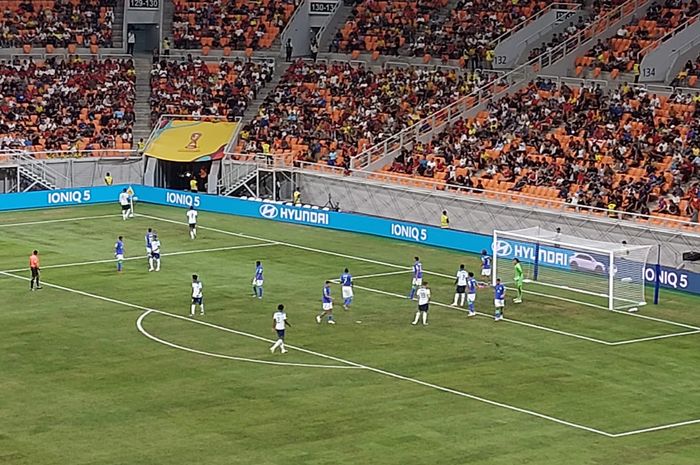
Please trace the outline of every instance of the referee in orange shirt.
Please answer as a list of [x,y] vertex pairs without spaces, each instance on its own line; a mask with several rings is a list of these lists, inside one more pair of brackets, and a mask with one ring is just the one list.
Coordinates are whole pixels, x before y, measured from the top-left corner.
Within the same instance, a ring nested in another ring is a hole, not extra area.
[[34,284],[36,281],[36,289],[41,289],[40,280],[40,267],[39,262],[38,251],[34,250],[29,260],[30,267],[31,273],[31,277],[30,290],[34,291]]

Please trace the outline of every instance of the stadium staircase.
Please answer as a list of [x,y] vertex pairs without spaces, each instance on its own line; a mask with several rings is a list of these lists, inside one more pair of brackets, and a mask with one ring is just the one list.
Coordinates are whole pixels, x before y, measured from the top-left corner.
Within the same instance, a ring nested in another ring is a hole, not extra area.
[[[334,19],[340,26],[344,25],[352,13],[353,7],[352,5],[348,5],[342,2],[337,11]],[[327,34],[324,33],[319,44],[319,52],[324,52],[328,51],[328,48],[339,29],[337,27],[335,30],[331,31]]]
[[172,30],[173,18],[175,7],[172,0],[163,0],[163,23],[161,27],[162,35],[163,38],[167,37],[170,39],[171,47],[175,46],[174,45],[172,37]]
[[272,80],[262,88],[261,88],[256,97],[248,106],[240,122],[241,127],[242,127],[251,122],[257,115],[260,108],[267,97],[277,86],[289,67],[289,64],[281,60],[277,60],[274,72],[272,76]]
[[[257,170],[258,166],[254,164],[239,164],[227,163],[222,166],[222,174],[217,184],[217,192],[221,195],[227,196],[232,195],[245,188],[257,175]],[[255,195],[250,189],[246,189],[251,195]]]
[[133,147],[137,147],[139,140],[147,141],[151,133],[150,87],[150,74],[152,67],[152,58],[148,55],[134,55],[134,64],[136,72],[136,98],[134,110],[136,119],[133,129]]
[[121,1],[117,1],[114,10],[114,21],[112,31],[112,48],[120,48],[124,47],[124,38],[123,36],[124,32],[125,10],[125,2]]
[[12,158],[16,164],[18,173],[21,179],[20,184],[21,193],[33,190],[41,190],[63,188],[70,186],[70,179],[58,171],[52,168],[43,160],[38,160],[31,156],[19,152],[14,154]]

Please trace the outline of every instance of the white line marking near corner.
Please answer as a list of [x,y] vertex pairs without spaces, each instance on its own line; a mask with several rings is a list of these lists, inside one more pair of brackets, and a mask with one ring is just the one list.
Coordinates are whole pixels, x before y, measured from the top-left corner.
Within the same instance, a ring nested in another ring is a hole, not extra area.
[[[297,346],[285,345],[289,348],[354,367],[363,369],[394,378],[470,399],[490,405],[525,414],[562,425],[608,437],[613,438],[613,434],[583,425],[578,424],[537,412],[503,403],[446,387],[438,385],[384,370],[357,363],[337,357],[317,352]],[[149,311],[218,329],[228,332],[268,342],[273,342],[266,338],[252,334],[197,320],[193,320],[179,315],[86,292],[50,283],[43,282],[44,286],[53,288],[116,304],[141,310],[145,312]],[[26,281],[31,280],[29,278],[6,272],[0,272],[0,274]]]
[[[272,242],[265,242],[265,243],[231,246],[227,246],[215,248],[187,250],[168,253],[162,253],[161,256],[174,256],[192,254],[225,251],[250,248],[267,247],[279,244]],[[42,270],[47,269],[59,268],[116,262],[116,258],[111,258],[109,259],[104,259],[89,261],[50,265],[40,267]],[[128,257],[123,259],[123,261],[142,260],[148,257],[144,255],[142,256]],[[26,271],[27,267],[17,269],[0,271],[6,273],[16,273]]]
[[215,358],[269,365],[314,368],[349,369],[358,369],[356,367],[345,365],[329,365],[271,361],[258,359],[254,359],[227,355],[203,351],[180,345],[161,339],[147,332],[143,326],[143,320],[150,314],[154,312],[150,310],[140,315],[136,322],[137,329],[146,337],[154,341],[167,346],[184,351]]
[[681,422],[674,423],[662,425],[641,429],[624,432],[620,433],[612,434],[611,437],[616,438],[624,437],[639,434],[658,431],[680,427],[690,425],[696,424],[700,424],[700,419],[694,419]]
[[676,337],[700,334],[700,331],[696,330],[694,331],[690,331],[668,334],[646,337],[634,339],[626,340],[619,341],[610,343],[610,345],[617,346],[636,343],[656,340],[665,339]]
[[79,217],[67,218],[47,220],[36,221],[17,223],[4,224],[0,224],[0,227],[7,227],[22,226],[42,224],[58,223],[63,222],[79,221],[93,219],[98,219],[116,217],[122,217],[118,214],[110,214],[108,215],[87,216]]

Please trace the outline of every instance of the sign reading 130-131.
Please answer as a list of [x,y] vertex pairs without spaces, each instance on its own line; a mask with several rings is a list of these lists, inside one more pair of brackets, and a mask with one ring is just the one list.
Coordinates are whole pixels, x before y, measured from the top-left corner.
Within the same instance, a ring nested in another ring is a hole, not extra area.
[[160,0],[129,0],[129,9],[158,9],[160,6]]

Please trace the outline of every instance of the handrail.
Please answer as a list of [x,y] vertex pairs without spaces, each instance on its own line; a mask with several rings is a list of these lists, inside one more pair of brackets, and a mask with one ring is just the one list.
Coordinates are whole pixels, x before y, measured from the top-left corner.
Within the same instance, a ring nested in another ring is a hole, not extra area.
[[523,205],[527,202],[544,202],[558,209],[574,209],[577,213],[584,212],[594,212],[611,219],[616,218],[622,221],[629,217],[639,220],[647,221],[651,219],[660,219],[681,226],[686,226],[697,229],[700,225],[687,220],[681,220],[665,216],[651,215],[646,215],[618,210],[573,204],[556,199],[550,199],[514,192],[495,191],[488,189],[479,189],[433,181],[427,178],[408,176],[400,176],[385,172],[378,173],[359,170],[346,170],[340,167],[335,167],[309,162],[299,162],[297,166],[289,168],[317,174],[323,174],[340,177],[346,180],[351,174],[353,179],[361,179],[368,182],[386,185],[375,178],[379,177],[392,178],[395,182],[389,185],[405,188],[407,186],[400,186],[400,181],[408,179],[415,180],[429,187],[424,188],[416,187],[415,189],[438,191],[450,191],[462,194],[492,196],[491,201],[503,196],[521,201]]
[[665,42],[671,38],[676,34],[680,32],[696,22],[700,16],[700,12],[694,16],[689,18],[683,22],[675,28],[668,32],[660,38],[655,40],[650,44],[645,47],[637,52],[636,62],[640,64],[644,56],[652,50],[656,48],[661,44]]
[[[552,49],[532,59],[510,71],[501,78],[501,82],[507,82],[511,79],[515,79],[507,88],[521,84],[527,80],[528,76],[563,59],[582,45],[593,39],[601,32],[615,24],[628,14],[632,13],[640,6],[650,2],[652,0],[629,0],[623,4],[610,11],[587,27]],[[491,82],[452,103],[394,135],[366,149],[361,153],[352,158],[351,165],[353,169],[368,167],[372,160],[372,154],[384,151],[383,149],[398,142],[403,146],[402,140],[416,132],[416,128],[422,128],[428,126],[442,115],[447,115],[451,121],[451,112],[465,105],[470,109],[489,101],[498,94],[488,93],[488,88],[494,84]],[[475,100],[471,105],[469,100]],[[486,97],[481,95],[487,93]]]
[[532,22],[538,19],[553,10],[581,10],[581,4],[575,3],[562,2],[560,3],[556,3],[550,4],[545,8],[536,12],[520,22],[510,29],[491,41],[488,46],[493,49],[499,44],[520,30],[524,28]]
[[123,156],[131,158],[136,157],[141,158],[137,150],[131,149],[97,149],[79,150],[70,149],[66,150],[36,151],[26,151],[14,150],[0,151],[0,157],[4,157],[9,161],[25,161],[40,162],[48,159],[59,158],[67,158],[114,157]]

